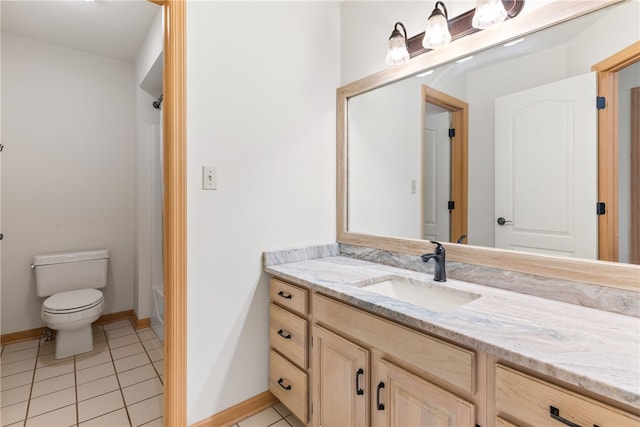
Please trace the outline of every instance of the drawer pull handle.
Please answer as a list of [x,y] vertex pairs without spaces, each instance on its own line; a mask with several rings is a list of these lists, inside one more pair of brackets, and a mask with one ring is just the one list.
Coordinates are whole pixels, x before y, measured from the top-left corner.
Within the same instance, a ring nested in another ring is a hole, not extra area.
[[284,381],[281,377],[277,382],[283,389],[287,390],[291,390],[292,388],[290,384],[285,386],[284,383]]
[[385,387],[384,381],[383,383],[382,381],[378,384],[377,388],[376,399],[376,405],[378,410],[380,411],[385,409],[385,407],[383,403],[380,403],[380,390]]
[[359,376],[363,374],[364,374],[364,370],[361,367],[356,373],[356,394],[359,395],[364,395],[364,390],[360,388],[359,383]]
[[286,299],[292,299],[292,295],[289,293],[285,293],[284,291],[280,291],[276,294],[279,296]]
[[549,406],[550,417],[558,421],[563,423],[568,426],[573,427],[581,427],[581,426],[561,417],[559,409],[553,406]]
[[291,333],[287,332],[289,331],[283,331],[285,330],[281,329],[276,333],[285,339],[291,339],[292,337]]

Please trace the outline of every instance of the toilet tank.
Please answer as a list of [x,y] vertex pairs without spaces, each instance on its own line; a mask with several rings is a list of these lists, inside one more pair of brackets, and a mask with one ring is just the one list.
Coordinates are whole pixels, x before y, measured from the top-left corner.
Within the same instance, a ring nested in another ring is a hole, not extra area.
[[96,289],[105,287],[107,282],[107,269],[109,254],[107,249],[41,254],[34,255],[32,267],[35,271],[36,290],[38,297],[45,297],[61,292],[92,288]]

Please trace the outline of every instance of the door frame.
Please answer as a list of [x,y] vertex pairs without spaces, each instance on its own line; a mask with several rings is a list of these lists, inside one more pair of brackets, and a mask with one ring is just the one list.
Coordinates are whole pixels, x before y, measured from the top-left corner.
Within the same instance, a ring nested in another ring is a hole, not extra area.
[[[421,117],[421,182],[424,183],[425,175],[424,149],[425,145],[424,131],[425,123],[426,103],[430,103],[451,112],[451,126],[455,131],[455,136],[451,138],[451,169],[450,173],[451,179],[451,199],[455,202],[455,206],[450,215],[450,240],[453,242],[462,235],[467,235],[468,219],[468,113],[469,108],[468,103],[426,85],[421,85],[421,104],[422,108]],[[424,234],[424,189],[421,189],[421,240]]]
[[598,96],[606,98],[606,108],[598,110],[598,200],[606,204],[606,214],[598,216],[598,259],[617,262],[619,258],[618,243],[618,114],[618,72],[627,66],[640,61],[640,40],[591,67],[597,74]]
[[163,424],[167,426],[187,426],[186,401],[187,394],[186,383],[186,340],[187,336],[186,319],[186,291],[187,287],[186,272],[186,83],[186,0],[148,0],[163,7],[163,48],[164,53],[163,76],[163,181],[164,185],[163,210],[163,263],[165,306],[165,325],[163,349],[164,367]]

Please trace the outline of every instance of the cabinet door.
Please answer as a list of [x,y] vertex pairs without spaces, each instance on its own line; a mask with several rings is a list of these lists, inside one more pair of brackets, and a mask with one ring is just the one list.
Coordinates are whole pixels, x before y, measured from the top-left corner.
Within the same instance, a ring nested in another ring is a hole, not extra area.
[[374,382],[372,395],[373,415],[373,425],[379,427],[395,426],[399,427],[414,426],[452,427],[475,426],[475,406],[453,394],[387,361],[379,359],[378,363],[378,381]]
[[369,351],[349,341],[318,326],[313,327],[313,359],[314,403],[313,413],[314,425],[343,427],[348,426],[366,426],[368,417],[369,381]]

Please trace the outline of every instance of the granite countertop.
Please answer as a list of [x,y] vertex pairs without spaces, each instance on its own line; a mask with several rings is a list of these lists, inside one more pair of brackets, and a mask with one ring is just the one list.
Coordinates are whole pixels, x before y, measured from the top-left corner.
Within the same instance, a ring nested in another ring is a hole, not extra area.
[[[265,271],[275,276],[432,334],[550,376],[632,407],[640,408],[640,319],[633,317],[452,279],[442,283],[432,282],[432,275],[328,253],[316,258],[276,264],[268,262],[269,258],[265,253]],[[433,285],[445,286],[463,293],[476,293],[480,297],[460,307],[444,312],[436,312],[362,289],[359,286],[398,276]]]

